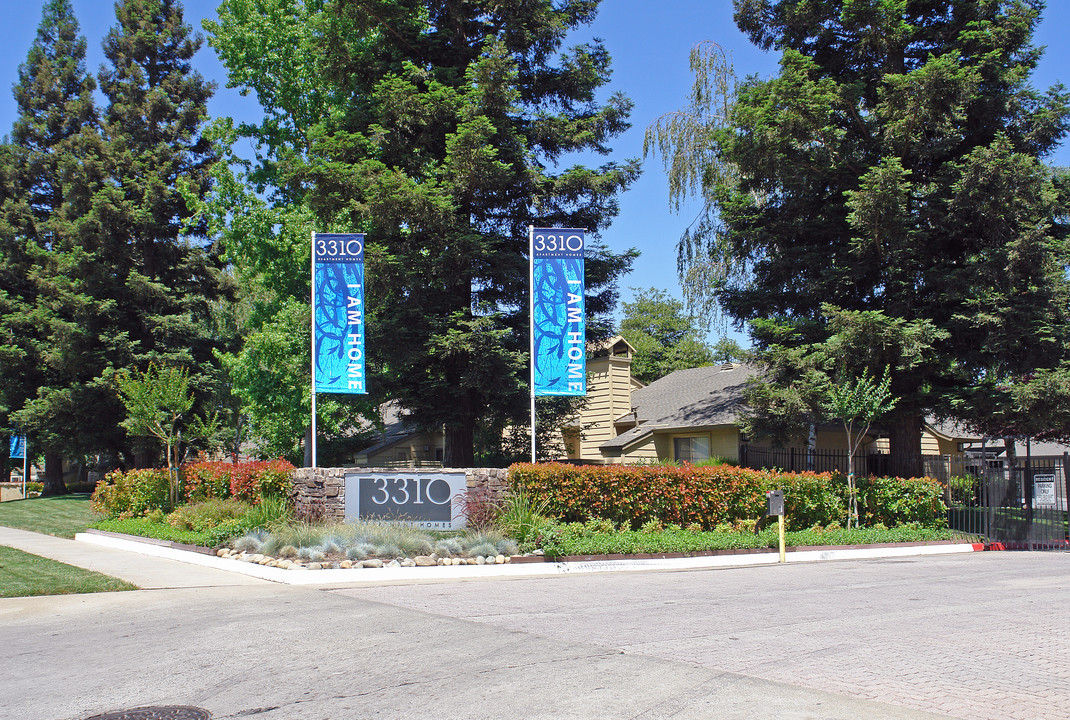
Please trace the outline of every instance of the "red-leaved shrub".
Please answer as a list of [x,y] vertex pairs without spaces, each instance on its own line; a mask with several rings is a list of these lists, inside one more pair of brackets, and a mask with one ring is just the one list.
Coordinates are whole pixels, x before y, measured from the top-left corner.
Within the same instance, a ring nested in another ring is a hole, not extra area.
[[256,504],[262,496],[271,495],[285,496],[289,490],[294,466],[283,458],[270,461],[256,461],[233,463],[225,461],[192,463],[182,466],[185,496],[186,500],[197,501],[213,498],[222,499],[232,497]]
[[[547,503],[547,514],[565,521],[584,521],[590,518],[606,519],[618,524],[627,523],[636,528],[652,520],[684,526],[694,523],[710,530],[720,523],[755,519],[765,514],[767,490],[784,489],[787,522],[794,529],[846,521],[847,485],[842,475],[830,473],[794,473],[723,466],[580,466],[552,463],[535,465],[524,463],[510,467],[510,484],[527,492],[533,498]],[[889,525],[912,521],[928,527],[941,526],[946,520],[946,511],[940,498],[941,488],[937,481],[926,478],[915,479],[883,478],[859,481],[864,521]]]

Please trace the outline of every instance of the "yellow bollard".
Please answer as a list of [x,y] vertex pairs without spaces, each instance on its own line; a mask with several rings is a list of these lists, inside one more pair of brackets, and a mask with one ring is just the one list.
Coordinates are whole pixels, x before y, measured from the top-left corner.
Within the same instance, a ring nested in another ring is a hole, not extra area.
[[786,542],[785,535],[785,518],[783,514],[778,515],[779,545],[779,563],[786,563],[785,546]]

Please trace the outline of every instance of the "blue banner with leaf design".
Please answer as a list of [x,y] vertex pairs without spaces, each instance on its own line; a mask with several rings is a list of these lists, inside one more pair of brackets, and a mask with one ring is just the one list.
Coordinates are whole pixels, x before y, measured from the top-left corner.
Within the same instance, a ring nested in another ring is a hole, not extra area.
[[15,435],[11,435],[9,441],[9,458],[14,459],[24,459],[25,457],[26,440],[25,436]]
[[313,357],[315,376],[314,393],[330,393],[363,394],[367,393],[365,371],[364,279],[364,234],[333,234],[317,233],[313,236],[315,309],[314,318]]
[[557,395],[582,396],[586,394],[586,361],[584,287],[584,229],[533,229],[532,239],[532,272],[534,393],[539,396]]

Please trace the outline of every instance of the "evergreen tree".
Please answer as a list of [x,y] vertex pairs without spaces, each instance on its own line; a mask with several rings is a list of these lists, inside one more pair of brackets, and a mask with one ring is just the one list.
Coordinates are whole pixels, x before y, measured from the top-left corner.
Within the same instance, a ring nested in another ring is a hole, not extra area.
[[[821,316],[822,302],[847,311],[882,311],[889,319],[929,323],[942,334],[925,363],[893,378],[890,392],[901,400],[889,418],[893,473],[917,474],[921,471],[919,438],[925,413],[947,414],[954,406],[968,420],[979,417],[967,399],[981,387],[1058,365],[1067,352],[1062,338],[1070,327],[1065,236],[1066,199],[1060,178],[1041,162],[1067,133],[1068,96],[1060,85],[1042,94],[1028,84],[1040,52],[1029,43],[1043,4],[1036,0],[898,0],[886,2],[736,0],[736,22],[758,46],[782,52],[780,73],[769,80],[747,79],[727,103],[727,113],[691,112],[693,122],[675,126],[666,121],[652,130],[672,167],[698,170],[698,174],[676,173],[675,194],[699,191],[714,212],[702,235],[688,238],[680,259],[711,269],[705,288],[737,323],[771,318],[786,329],[774,335],[793,346],[821,343],[830,333]],[[697,82],[701,85],[727,66],[712,53]],[[710,141],[700,152],[692,142],[698,130]],[[708,94],[692,108],[707,111]],[[769,333],[755,341],[765,350]]]
[[[524,423],[527,405],[527,225],[585,227],[596,236],[617,212],[616,196],[638,175],[637,163],[608,163],[595,170],[577,166],[555,173],[549,169],[576,151],[609,152],[607,141],[626,128],[630,102],[617,93],[599,107],[594,93],[609,80],[609,56],[598,42],[561,51],[566,34],[594,19],[597,0],[513,3],[389,0],[292,3],[266,2],[259,14],[243,2],[224,2],[213,41],[236,84],[255,90],[271,116],[255,134],[268,156],[255,177],[272,184],[279,200],[306,202],[323,226],[367,231],[369,385],[384,398],[396,399],[419,425],[446,430],[446,466],[472,465],[475,428]],[[615,277],[628,268],[633,254],[614,254],[595,241],[587,254],[587,307],[595,334],[609,331],[604,317],[615,301]],[[315,50],[290,61],[275,40],[291,37]],[[323,109],[306,128],[299,124],[315,106]],[[293,119],[276,122],[283,107],[295,108]],[[308,24],[291,22],[301,14]]]
[[[174,0],[122,0],[115,5],[117,21],[103,43],[107,64],[99,73],[100,87],[108,102],[102,121],[108,181],[94,197],[94,210],[99,223],[100,244],[93,248],[95,262],[82,278],[94,298],[108,308],[101,332],[103,342],[111,345],[102,378],[112,377],[115,368],[147,368],[150,362],[186,367],[200,407],[211,400],[220,383],[212,352],[226,343],[216,319],[214,303],[228,293],[228,282],[211,247],[196,236],[205,234],[203,225],[187,223],[192,216],[180,188],[191,197],[204,197],[211,185],[210,171],[217,158],[213,145],[203,132],[207,118],[206,104],[215,87],[192,69],[191,60],[203,42],[183,20],[182,4]],[[109,404],[122,416],[114,396]]]
[[0,201],[3,210],[0,225],[0,343],[4,371],[0,383],[0,426],[17,425],[33,434],[35,446],[44,448],[46,463],[44,495],[63,493],[62,456],[75,457],[86,451],[95,426],[82,427],[83,419],[69,414],[81,371],[64,348],[87,341],[87,329],[78,322],[86,305],[84,295],[71,283],[69,275],[79,259],[69,254],[80,242],[86,222],[95,166],[97,115],[92,96],[96,84],[85,68],[85,43],[68,0],[52,0],[45,5],[37,36],[21,66],[14,94],[19,113],[8,144],[3,149]]

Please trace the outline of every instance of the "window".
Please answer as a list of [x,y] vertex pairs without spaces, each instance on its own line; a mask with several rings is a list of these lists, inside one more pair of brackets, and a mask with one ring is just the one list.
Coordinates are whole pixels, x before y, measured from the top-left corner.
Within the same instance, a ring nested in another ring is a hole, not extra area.
[[700,436],[678,437],[673,438],[674,459],[679,462],[689,462],[693,463],[702,460],[709,459],[710,455],[709,453],[710,443],[708,434]]

